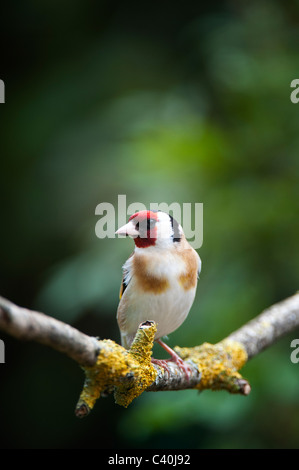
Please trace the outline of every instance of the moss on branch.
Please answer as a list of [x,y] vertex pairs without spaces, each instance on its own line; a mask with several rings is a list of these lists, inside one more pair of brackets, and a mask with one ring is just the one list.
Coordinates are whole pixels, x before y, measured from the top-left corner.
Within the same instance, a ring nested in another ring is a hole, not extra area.
[[85,383],[77,405],[75,413],[79,417],[83,417],[87,415],[93,407],[96,401],[100,396],[114,391],[114,395],[116,403],[126,407],[150,385],[156,378],[157,372],[151,361],[151,354],[156,330],[156,326],[154,322],[144,322],[139,328],[129,351],[125,349],[111,340],[105,340],[99,341],[99,352],[96,364],[91,367],[84,367],[85,376]]
[[140,326],[130,351],[126,350],[111,340],[98,341],[97,338],[88,336],[67,324],[47,315],[21,307],[0,296],[0,330],[18,339],[37,341],[67,355],[83,367],[86,376],[84,386],[76,408],[76,414],[80,417],[86,416],[93,407],[98,397],[114,392],[116,402],[126,407],[144,391],[153,391],[193,389],[203,390],[207,389],[216,390],[225,389],[232,393],[247,395],[250,391],[250,385],[238,372],[245,363],[284,335],[299,328],[299,292],[270,307],[216,345],[207,343],[191,348],[175,348],[177,352],[187,364],[190,371],[189,381],[178,365],[169,361],[166,368],[151,363],[152,348],[156,329],[154,322],[146,322]]
[[244,366],[247,361],[247,354],[242,344],[235,341],[225,340],[217,344],[204,343],[201,345],[191,348],[184,348],[176,347],[175,350],[183,360],[191,360],[196,364],[201,372],[201,380],[196,388],[200,390],[210,389],[215,390],[225,389],[231,393],[238,393],[246,395],[250,394],[250,384],[237,372]]
[[[91,367],[84,367],[85,375],[85,383],[76,408],[76,416],[85,417],[93,407],[97,399],[110,393],[114,393],[115,400],[117,404],[127,407],[133,400],[150,387],[158,376],[158,369],[151,362],[152,349],[156,330],[156,323],[148,321],[140,325],[130,350],[125,349],[111,340],[98,341],[99,353],[96,364]],[[195,388],[201,390],[207,389],[218,390],[225,389],[232,393],[240,393],[246,395],[250,392],[250,387],[247,381],[242,378],[238,371],[246,362],[247,358],[246,351],[240,343],[227,340],[214,345],[208,343],[192,348],[183,348],[175,347],[176,351],[183,359],[196,365],[197,381],[190,382],[190,388]],[[186,388],[186,384],[182,384],[182,388]],[[174,375],[180,372],[174,370]]]

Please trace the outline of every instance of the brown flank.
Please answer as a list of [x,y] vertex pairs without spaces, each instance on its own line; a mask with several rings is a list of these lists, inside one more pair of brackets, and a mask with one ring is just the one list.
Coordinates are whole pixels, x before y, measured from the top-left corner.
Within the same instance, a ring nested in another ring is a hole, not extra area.
[[195,288],[197,284],[197,272],[198,266],[197,261],[193,252],[191,249],[186,249],[180,253],[183,258],[184,261],[186,266],[186,272],[179,276],[179,281],[184,289],[184,290],[188,291],[187,290]]

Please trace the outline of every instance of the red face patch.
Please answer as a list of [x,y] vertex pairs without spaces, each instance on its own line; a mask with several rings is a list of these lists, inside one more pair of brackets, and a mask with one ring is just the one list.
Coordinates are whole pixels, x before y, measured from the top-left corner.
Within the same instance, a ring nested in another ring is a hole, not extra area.
[[158,216],[157,213],[149,210],[145,210],[134,213],[131,217],[130,215],[129,221],[137,217],[139,221],[147,219],[153,219],[158,220]]
[[132,215],[129,219],[129,221],[134,220],[135,227],[139,231],[140,235],[134,239],[135,245],[140,248],[144,248],[155,245],[157,237],[157,230],[156,223],[158,219],[157,213],[147,210],[143,210]]

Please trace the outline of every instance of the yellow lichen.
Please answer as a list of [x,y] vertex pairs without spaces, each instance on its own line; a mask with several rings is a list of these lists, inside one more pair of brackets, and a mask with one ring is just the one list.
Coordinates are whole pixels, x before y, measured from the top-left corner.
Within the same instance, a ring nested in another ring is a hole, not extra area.
[[195,387],[201,390],[208,389],[217,390],[225,388],[234,393],[238,391],[237,380],[243,378],[237,371],[247,362],[247,354],[243,346],[239,343],[226,340],[220,343],[214,345],[209,343],[204,343],[193,348],[175,348],[176,352],[185,360],[190,359],[197,365],[202,375],[200,383]]
[[157,375],[157,372],[151,362],[151,357],[153,344],[156,331],[156,326],[154,322],[145,322],[144,326],[139,327],[137,333],[128,353],[133,364],[134,361],[134,374],[135,380],[133,381],[128,380],[124,381],[116,388],[114,396],[117,403],[125,407],[126,407],[150,385],[155,379]]
[[76,412],[77,416],[85,416],[93,407],[100,395],[113,389],[116,402],[126,407],[150,385],[156,379],[157,371],[151,363],[151,353],[156,330],[156,326],[154,322],[147,323],[144,327],[140,327],[135,338],[130,350],[125,349],[111,340],[105,340],[99,341],[99,352],[96,364],[91,367],[84,367],[85,377],[85,383],[76,408]]
[[[116,403],[126,407],[155,381],[158,372],[151,362],[152,348],[156,331],[156,323],[148,321],[140,325],[134,340],[129,351],[111,340],[105,340],[99,341],[99,352],[96,364],[91,367],[85,367],[85,383],[76,408],[76,416],[83,417],[90,411],[101,394],[114,392]],[[247,362],[247,354],[242,344],[227,339],[215,345],[207,343],[191,348],[175,348],[178,354],[185,360],[189,359],[196,365],[201,375],[201,380],[195,388],[200,390],[209,389],[216,390],[225,389],[233,393],[249,394],[250,386],[247,381],[242,378],[238,371]]]

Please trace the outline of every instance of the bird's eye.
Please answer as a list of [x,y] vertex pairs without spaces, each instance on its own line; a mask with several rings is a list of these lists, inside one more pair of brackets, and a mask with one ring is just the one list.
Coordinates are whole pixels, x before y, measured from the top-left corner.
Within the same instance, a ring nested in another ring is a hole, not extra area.
[[137,222],[135,226],[136,230],[139,230],[139,222]]

